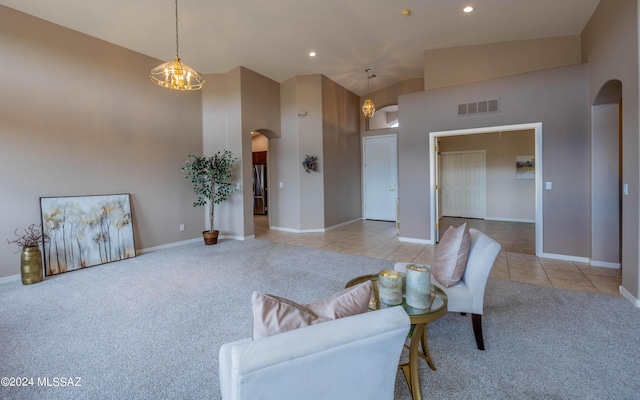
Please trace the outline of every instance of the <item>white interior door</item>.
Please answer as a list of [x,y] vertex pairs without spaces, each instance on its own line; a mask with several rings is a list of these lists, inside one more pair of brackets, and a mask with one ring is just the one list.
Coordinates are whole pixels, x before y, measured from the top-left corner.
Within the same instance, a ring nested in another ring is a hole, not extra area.
[[474,152],[442,153],[442,216],[476,218],[485,218],[486,205],[486,177],[485,154],[483,150]]
[[396,221],[397,181],[397,135],[383,135],[363,138],[363,180],[364,218],[377,220]]
[[442,196],[442,216],[461,217],[462,215],[462,207],[461,202],[462,198],[461,193],[462,188],[461,155],[459,154],[442,154],[441,158],[442,164],[442,180],[441,184]]
[[486,209],[485,204],[486,200],[485,169],[485,156],[484,152],[476,152],[472,153],[465,153],[461,154],[462,172],[462,186],[463,190],[462,195],[462,216],[468,218],[484,218]]

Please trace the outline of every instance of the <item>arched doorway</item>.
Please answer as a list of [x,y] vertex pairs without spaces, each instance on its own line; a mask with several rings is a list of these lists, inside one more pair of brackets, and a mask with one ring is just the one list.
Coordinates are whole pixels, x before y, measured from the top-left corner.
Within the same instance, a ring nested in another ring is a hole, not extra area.
[[252,154],[252,207],[254,235],[258,232],[269,230],[269,207],[271,200],[269,193],[269,143],[270,139],[277,137],[273,131],[266,129],[258,129],[251,132]]
[[598,93],[592,106],[591,143],[592,177],[592,233],[591,264],[595,266],[621,268],[622,218],[622,194],[625,189],[622,182],[622,81],[612,80],[604,84]]

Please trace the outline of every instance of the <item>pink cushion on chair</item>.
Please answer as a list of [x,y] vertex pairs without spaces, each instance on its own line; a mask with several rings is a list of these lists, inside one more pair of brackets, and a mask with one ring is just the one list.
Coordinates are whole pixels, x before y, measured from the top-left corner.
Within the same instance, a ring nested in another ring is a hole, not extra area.
[[252,296],[253,330],[253,340],[327,321],[367,312],[372,288],[372,281],[366,281],[308,305],[302,305],[281,297],[254,292]]
[[311,310],[320,316],[331,319],[336,319],[367,312],[371,296],[372,286],[372,281],[367,281],[342,290],[324,299],[319,300],[311,304],[307,305],[307,309]]
[[435,262],[432,268],[432,274],[444,287],[450,287],[459,282],[464,274],[468,257],[470,245],[470,237],[466,222],[456,229],[451,225],[444,234],[437,247],[435,255]]

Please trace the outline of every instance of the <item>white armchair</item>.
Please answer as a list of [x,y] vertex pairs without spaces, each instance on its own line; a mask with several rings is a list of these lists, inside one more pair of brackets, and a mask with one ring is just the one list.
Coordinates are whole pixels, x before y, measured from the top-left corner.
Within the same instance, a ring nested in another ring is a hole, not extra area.
[[[471,313],[474,333],[478,349],[484,350],[484,343],[482,331],[482,320],[485,288],[490,271],[501,248],[500,244],[479,230],[470,227],[469,232],[471,241],[469,253],[465,271],[461,281],[453,286],[447,288],[442,285],[432,276],[432,283],[438,286],[447,294],[448,300],[447,310],[450,312]],[[394,269],[405,273],[407,263],[396,263]]]
[[219,354],[219,371],[222,400],[259,399],[269,400],[296,399],[314,400],[318,399],[347,400],[393,399],[398,364],[403,346],[410,327],[410,320],[403,308],[399,306],[343,318],[301,328],[257,340],[245,339],[222,345]]

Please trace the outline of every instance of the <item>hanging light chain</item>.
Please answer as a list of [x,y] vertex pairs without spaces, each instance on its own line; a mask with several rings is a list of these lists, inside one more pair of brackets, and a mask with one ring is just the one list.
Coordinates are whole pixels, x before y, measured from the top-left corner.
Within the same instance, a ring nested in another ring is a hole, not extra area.
[[187,65],[182,63],[179,57],[179,33],[178,10],[178,0],[175,0],[175,17],[176,39],[176,56],[174,60],[160,65],[153,69],[150,74],[150,79],[155,83],[163,87],[176,90],[198,90],[202,88],[205,82],[201,75]]
[[178,30],[178,2],[179,1],[175,0],[175,17],[176,37],[176,57],[179,58],[179,49]]
[[367,95],[369,98],[370,90],[370,81],[371,77],[370,73],[371,69],[369,68],[366,69],[367,75]]

